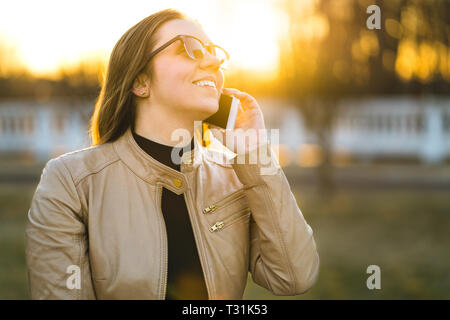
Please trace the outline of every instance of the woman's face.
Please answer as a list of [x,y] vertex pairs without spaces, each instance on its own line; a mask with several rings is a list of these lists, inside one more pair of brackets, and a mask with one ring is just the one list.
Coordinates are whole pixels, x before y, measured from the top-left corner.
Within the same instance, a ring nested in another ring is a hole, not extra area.
[[[219,98],[223,87],[224,77],[221,69],[219,60],[213,56],[208,54],[200,61],[191,59],[184,49],[183,42],[180,40],[173,43],[162,51],[157,54],[153,59],[153,72],[150,81],[150,98],[151,102],[172,108],[176,112],[190,113],[195,120],[203,120],[217,111]],[[182,34],[187,35],[191,35],[198,38],[204,43],[211,43],[211,41],[199,26],[192,22],[186,20],[178,19],[166,22],[157,32],[157,41],[153,49],[154,50],[158,48],[176,36]],[[214,81],[216,88],[196,85],[195,82],[203,79]]]

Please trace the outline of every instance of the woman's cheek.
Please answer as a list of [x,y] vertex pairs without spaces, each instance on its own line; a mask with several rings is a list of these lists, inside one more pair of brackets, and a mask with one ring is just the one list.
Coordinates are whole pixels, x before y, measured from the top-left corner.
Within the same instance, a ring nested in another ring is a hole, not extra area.
[[220,87],[218,91],[221,92],[224,86],[224,84],[225,78],[222,69],[221,71],[220,69],[218,78],[220,83]]

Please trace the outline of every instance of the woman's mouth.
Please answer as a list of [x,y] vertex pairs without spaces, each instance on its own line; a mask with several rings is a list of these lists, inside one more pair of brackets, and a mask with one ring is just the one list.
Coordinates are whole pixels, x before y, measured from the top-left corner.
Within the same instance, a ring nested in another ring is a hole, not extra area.
[[215,90],[213,91],[217,92],[217,90],[216,86],[214,82],[209,80],[200,80],[198,81],[194,81],[193,84],[199,87],[205,88],[209,90]]

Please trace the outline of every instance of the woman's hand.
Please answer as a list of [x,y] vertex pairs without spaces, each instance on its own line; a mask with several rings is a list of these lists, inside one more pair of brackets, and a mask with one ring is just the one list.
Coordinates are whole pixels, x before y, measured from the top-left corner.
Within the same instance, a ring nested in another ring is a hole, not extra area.
[[[222,94],[233,96],[239,99],[241,106],[238,111],[236,120],[234,130],[226,130],[225,137],[223,137],[224,145],[232,151],[236,153],[247,153],[251,148],[267,141],[267,134],[262,111],[255,98],[248,94],[239,90],[230,88],[223,88]],[[234,141],[230,141],[231,138]]]

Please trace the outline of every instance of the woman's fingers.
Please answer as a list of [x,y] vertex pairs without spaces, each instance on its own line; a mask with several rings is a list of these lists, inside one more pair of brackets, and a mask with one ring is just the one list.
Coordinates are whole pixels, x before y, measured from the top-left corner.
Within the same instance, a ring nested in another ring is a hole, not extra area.
[[239,103],[239,108],[241,112],[245,112],[244,105],[243,106],[244,101],[242,101],[247,99],[243,93],[236,89],[226,88],[224,88],[223,91],[224,94],[231,95],[235,97],[241,101],[241,103]]
[[242,102],[242,106],[245,112],[239,112],[236,121],[236,127],[245,129],[249,128],[264,129],[265,127],[263,115],[258,103],[255,98],[250,95],[246,93],[233,88],[223,88],[222,93],[227,95],[231,95],[237,98]]
[[235,96],[235,97],[239,99],[242,99],[255,100],[248,94],[233,88],[223,88],[223,93],[226,94],[231,94]]
[[241,101],[241,109],[244,113],[245,110],[254,108],[253,104],[257,104],[256,100],[253,97],[246,93],[233,88],[223,88],[223,94],[231,95],[236,97],[237,98]]

